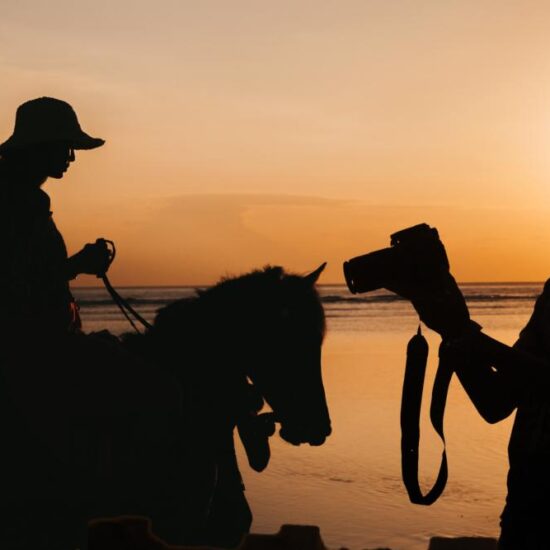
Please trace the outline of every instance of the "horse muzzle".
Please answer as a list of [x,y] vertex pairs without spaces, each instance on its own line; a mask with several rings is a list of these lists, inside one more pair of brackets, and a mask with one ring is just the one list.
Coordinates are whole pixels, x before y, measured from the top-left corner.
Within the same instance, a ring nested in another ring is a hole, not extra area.
[[297,446],[306,443],[312,446],[319,446],[323,444],[328,436],[331,434],[331,427],[329,422],[314,426],[299,425],[283,422],[279,431],[281,438],[291,444]]

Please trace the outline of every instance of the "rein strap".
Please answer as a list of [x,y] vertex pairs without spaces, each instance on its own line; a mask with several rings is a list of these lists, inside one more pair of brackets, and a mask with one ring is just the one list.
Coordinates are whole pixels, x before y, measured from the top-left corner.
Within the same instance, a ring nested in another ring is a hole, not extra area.
[[147,321],[123,298],[118,293],[111,284],[106,274],[101,277],[101,278],[107,290],[116,304],[137,333],[141,333],[140,332],[130,315],[131,315],[142,324],[145,329],[151,329],[152,325]]
[[131,315],[142,324],[145,329],[151,329],[152,325],[149,323],[138,313],[131,307],[127,300],[121,297],[111,284],[106,273],[116,256],[116,247],[113,241],[102,238],[96,239],[96,244],[102,244],[106,246],[109,252],[107,264],[103,273],[97,275],[102,281],[106,289],[115,303],[119,308],[136,332],[139,334],[140,332],[130,315]]

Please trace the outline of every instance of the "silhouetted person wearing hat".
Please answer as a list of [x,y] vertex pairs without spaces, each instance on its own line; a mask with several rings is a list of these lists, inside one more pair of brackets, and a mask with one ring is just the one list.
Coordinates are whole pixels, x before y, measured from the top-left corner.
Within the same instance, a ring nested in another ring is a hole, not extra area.
[[63,238],[53,222],[49,196],[40,188],[48,178],[61,179],[75,158],[75,150],[99,148],[105,142],[83,132],[72,107],[64,101],[43,97],[25,103],[18,107],[13,135],[0,146],[0,199],[2,206],[0,225],[2,302],[0,308],[0,435],[2,446],[0,457],[0,548],[65,549],[84,548],[86,544],[86,520],[90,512],[88,501],[95,501],[102,484],[110,484],[108,455],[110,441],[145,415],[159,430],[176,424],[180,413],[180,393],[173,381],[162,374],[153,372],[128,355],[116,339],[83,334],[68,282],[82,273],[101,275],[108,267],[109,253],[104,243],[88,244],[74,256],[68,257]]
[[37,324],[41,330],[74,330],[78,328],[77,312],[69,288],[69,281],[81,273],[99,274],[105,271],[110,256],[104,243],[89,244],[75,256],[68,258],[64,242],[52,219],[49,196],[40,188],[48,178],[61,179],[75,158],[75,149],[94,149],[104,144],[103,140],[91,137],[82,131],[73,110],[69,104],[52,98],[40,98],[23,104],[18,108],[14,133],[0,148],[0,190],[3,206],[2,235],[6,242],[2,248],[7,269],[1,276],[8,303],[4,305],[7,314],[1,317],[7,331],[32,330]]

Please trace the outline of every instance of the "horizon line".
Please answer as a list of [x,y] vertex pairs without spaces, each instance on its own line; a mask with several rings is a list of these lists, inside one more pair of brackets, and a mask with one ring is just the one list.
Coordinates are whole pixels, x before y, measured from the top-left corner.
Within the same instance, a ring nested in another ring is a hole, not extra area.
[[[212,283],[206,284],[166,284],[156,285],[152,284],[134,285],[116,285],[116,288],[125,289],[148,288],[201,288],[214,286],[218,283]],[[499,285],[505,284],[509,285],[538,284],[544,285],[545,281],[513,281],[508,280],[504,281],[457,281],[457,285]],[[99,289],[106,288],[102,285],[72,285],[71,288],[75,290],[78,289]],[[346,287],[347,286],[345,282],[341,283],[320,283],[316,284],[317,287],[338,286]]]

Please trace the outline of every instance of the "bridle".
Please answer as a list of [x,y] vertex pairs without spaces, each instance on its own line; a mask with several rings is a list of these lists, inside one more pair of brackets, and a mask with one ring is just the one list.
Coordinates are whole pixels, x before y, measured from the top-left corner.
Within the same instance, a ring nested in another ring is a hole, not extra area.
[[119,308],[134,329],[138,334],[141,333],[131,316],[143,326],[147,330],[151,329],[152,325],[141,316],[114,288],[110,282],[107,275],[107,271],[114,260],[116,255],[116,248],[113,241],[102,238],[97,240],[96,243],[104,243],[109,251],[108,263],[107,263],[104,274],[97,275],[101,279],[106,289],[115,303]]

